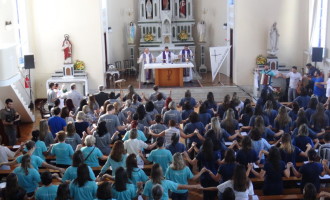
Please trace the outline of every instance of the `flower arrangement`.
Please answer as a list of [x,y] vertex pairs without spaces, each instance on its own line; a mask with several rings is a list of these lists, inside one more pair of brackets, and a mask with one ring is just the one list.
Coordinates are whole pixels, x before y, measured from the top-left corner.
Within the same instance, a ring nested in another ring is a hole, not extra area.
[[148,33],[144,35],[144,39],[146,42],[150,42],[154,40],[154,36],[150,33]]
[[257,56],[256,60],[256,64],[259,65],[265,65],[267,62],[267,58],[262,56],[263,55],[258,55],[260,56]]
[[178,37],[181,41],[185,41],[188,40],[189,36],[185,30],[183,30],[179,33]]
[[83,61],[77,60],[76,60],[74,64],[74,70],[85,70],[85,63]]

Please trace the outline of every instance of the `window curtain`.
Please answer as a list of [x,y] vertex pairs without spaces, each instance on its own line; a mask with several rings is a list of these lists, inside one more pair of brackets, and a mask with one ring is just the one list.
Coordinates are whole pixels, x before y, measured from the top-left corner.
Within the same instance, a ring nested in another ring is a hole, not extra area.
[[310,28],[309,33],[310,38],[309,39],[308,51],[307,62],[305,63],[310,63],[311,61],[311,52],[313,45],[313,41],[317,34],[318,34],[317,25],[319,23],[318,10],[318,5],[320,0],[312,0],[311,5],[311,10],[310,8],[311,14],[311,24]]

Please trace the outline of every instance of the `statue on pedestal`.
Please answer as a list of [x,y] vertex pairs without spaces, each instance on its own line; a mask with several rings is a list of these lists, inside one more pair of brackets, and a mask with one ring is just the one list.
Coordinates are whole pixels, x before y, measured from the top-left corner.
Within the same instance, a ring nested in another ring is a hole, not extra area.
[[72,45],[69,39],[69,35],[67,34],[65,34],[64,37],[65,39],[62,44],[62,49],[64,52],[64,64],[71,64],[72,62]]
[[180,0],[179,7],[180,18],[186,18],[186,0]]
[[198,41],[201,42],[205,42],[206,26],[204,21],[200,21],[202,22],[198,23],[197,27],[198,35]]
[[272,26],[269,32],[268,39],[268,49],[267,53],[268,53],[273,56],[276,56],[276,54],[278,51],[278,40],[280,35],[279,35],[276,25],[277,25],[276,21]]
[[131,21],[128,27],[128,32],[127,30],[128,34],[128,43],[130,44],[134,44],[136,33],[136,25],[132,22]]
[[151,0],[147,0],[145,8],[146,8],[146,13],[147,19],[152,19],[153,18],[152,15],[152,10],[153,8]]

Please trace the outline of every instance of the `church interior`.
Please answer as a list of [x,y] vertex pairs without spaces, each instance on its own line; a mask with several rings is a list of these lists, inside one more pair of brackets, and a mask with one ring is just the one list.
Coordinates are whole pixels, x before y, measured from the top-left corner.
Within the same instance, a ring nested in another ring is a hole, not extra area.
[[[91,184],[96,184],[94,193],[82,195],[79,191],[72,192],[71,186],[80,188],[85,186],[75,186],[76,177],[69,183],[71,199],[158,199],[153,193],[157,181],[153,178],[157,165],[162,171],[158,181],[161,194],[159,199],[262,199],[330,199],[330,172],[328,163],[330,147],[330,0],[92,0],[0,0],[0,152],[0,199],[10,199],[7,195],[10,174],[17,173],[19,187],[24,192],[22,199],[59,199],[58,187],[66,184],[62,180],[65,170],[74,163],[75,154],[82,152],[85,158],[81,163],[87,164],[94,177]],[[35,183],[36,187],[32,191],[20,181],[26,176],[15,171],[24,167],[21,154],[29,155],[33,167],[33,157],[40,152],[45,165],[39,166],[40,180]],[[59,136],[63,131],[67,143],[69,124],[75,128],[81,150],[70,147],[69,164],[58,163],[58,155],[51,149],[62,142]],[[134,153],[137,165],[147,176],[147,180],[133,181],[132,169],[126,166],[127,158]],[[35,130],[41,133],[43,121],[46,125],[47,132],[54,138],[45,151],[36,146],[38,142],[46,143],[45,136],[33,137]],[[128,186],[118,190],[117,185],[122,184],[115,176],[117,165],[128,178],[127,185],[134,184],[133,194],[129,197]],[[101,157],[94,157],[98,164],[93,166],[86,162],[87,158],[95,154],[85,138],[94,137],[94,149],[101,149]],[[111,156],[119,140],[124,149],[125,159],[121,164]],[[42,175],[46,172],[56,174],[49,185],[44,185]],[[60,117],[65,124],[55,132],[51,121]],[[154,155],[162,151],[162,156],[171,153],[164,169],[164,160],[158,162]],[[180,176],[175,168],[182,164],[186,174],[182,178],[168,176]],[[107,132],[104,137],[99,135],[100,125],[104,120]],[[42,189],[55,193],[50,197],[38,197]],[[112,186],[107,198],[98,194],[106,193],[105,186]],[[30,151],[28,141],[34,141],[36,150]],[[173,135],[179,138],[172,150]],[[100,146],[104,145],[110,150],[104,154]],[[243,172],[247,175],[241,181],[237,176]],[[162,125],[162,131],[154,130],[155,125]],[[131,138],[133,130],[137,130],[137,138]],[[179,151],[177,144],[182,144],[185,150]],[[111,169],[102,169],[111,161]],[[69,109],[68,98],[75,109]],[[56,185],[56,190],[50,191],[50,185]],[[210,142],[213,149],[204,149]],[[88,125],[82,129],[82,120]],[[316,169],[320,170],[320,174],[312,173]],[[62,109],[68,109],[66,117]],[[306,191],[315,196],[309,198]],[[247,184],[236,185],[245,180]]]

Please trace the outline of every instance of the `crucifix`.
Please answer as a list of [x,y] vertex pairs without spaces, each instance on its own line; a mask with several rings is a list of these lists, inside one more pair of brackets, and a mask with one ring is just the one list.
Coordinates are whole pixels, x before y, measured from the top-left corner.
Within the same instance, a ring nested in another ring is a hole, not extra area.
[[217,63],[217,59],[216,58],[222,54],[217,54],[216,49],[214,51],[214,55],[212,55],[210,56],[214,56],[215,60],[216,64]]

